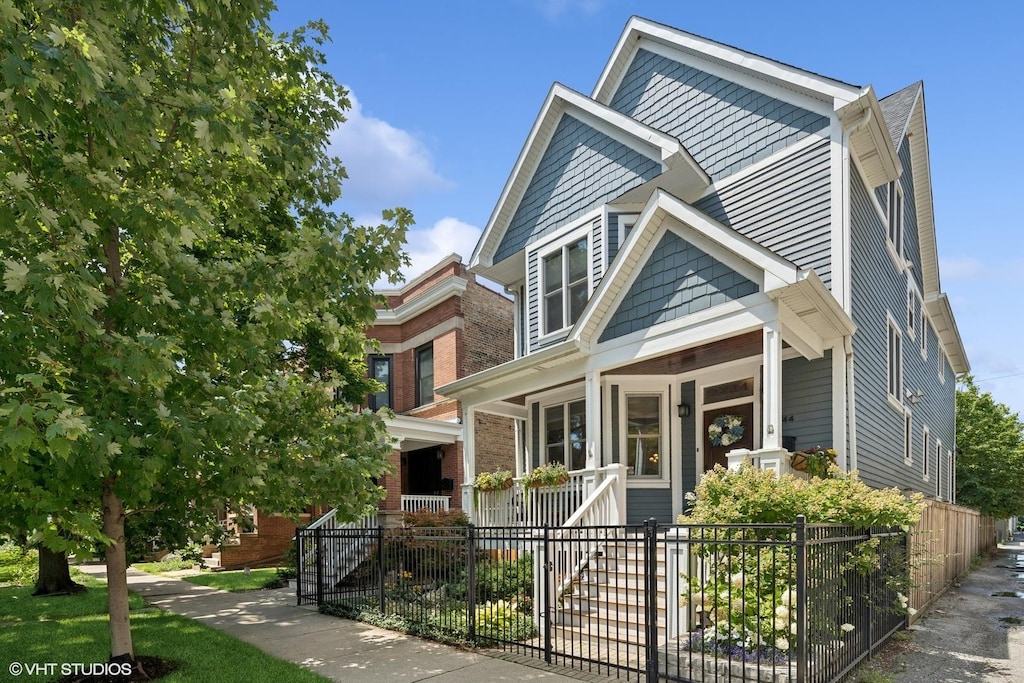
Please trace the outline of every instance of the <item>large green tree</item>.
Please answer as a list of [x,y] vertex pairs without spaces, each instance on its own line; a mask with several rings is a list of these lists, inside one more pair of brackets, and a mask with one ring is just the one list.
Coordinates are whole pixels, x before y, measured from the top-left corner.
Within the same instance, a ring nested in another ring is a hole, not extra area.
[[957,445],[956,476],[957,503],[974,508],[989,516],[1000,518],[1024,515],[1024,423],[1004,404],[996,402],[991,394],[980,390],[971,376],[967,375],[959,378],[956,400],[956,441]]
[[0,507],[0,532],[26,532],[56,551],[78,551],[100,540],[106,547],[112,656],[133,657],[127,602],[125,517],[138,510],[182,527],[203,523],[215,506],[252,504],[288,514],[315,500],[338,503],[343,514],[354,515],[378,493],[371,480],[385,471],[388,442],[381,420],[348,407],[368,390],[363,364],[365,327],[374,317],[373,281],[395,275],[405,258],[400,248],[412,218],[404,209],[385,211],[381,225],[360,227],[329,209],[340,196],[343,168],[327,152],[328,135],[343,122],[347,94],[324,68],[325,27],[315,24],[287,35],[274,35],[267,21],[274,4],[266,0],[50,0],[0,0]]

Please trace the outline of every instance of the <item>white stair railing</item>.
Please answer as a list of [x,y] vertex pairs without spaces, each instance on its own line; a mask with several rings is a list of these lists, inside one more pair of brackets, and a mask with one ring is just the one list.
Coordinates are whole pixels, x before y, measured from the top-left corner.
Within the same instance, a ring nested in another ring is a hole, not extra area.
[[[319,546],[323,554],[323,582],[332,586],[350,574],[366,557],[374,540],[367,534],[359,534],[329,533],[333,531],[367,529],[377,528],[378,522],[376,510],[370,511],[357,521],[346,523],[338,522],[336,507],[306,527],[306,531],[321,529],[327,532],[321,534]],[[303,566],[313,566],[317,559],[318,544],[310,539],[304,545]]]
[[425,508],[434,513],[450,510],[450,496],[428,495],[407,495],[403,494],[401,497],[401,508],[403,512],[410,513],[418,512]]

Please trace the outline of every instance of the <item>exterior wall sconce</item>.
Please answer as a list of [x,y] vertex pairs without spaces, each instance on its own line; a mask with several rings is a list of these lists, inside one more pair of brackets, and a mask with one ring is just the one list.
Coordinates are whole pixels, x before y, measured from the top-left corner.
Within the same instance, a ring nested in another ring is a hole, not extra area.
[[685,402],[681,402],[677,407],[678,415],[681,418],[685,418],[691,415],[691,405]]
[[921,389],[917,389],[916,392],[912,392],[908,389],[905,393],[906,397],[912,405],[916,405],[920,402],[924,395],[924,393]]

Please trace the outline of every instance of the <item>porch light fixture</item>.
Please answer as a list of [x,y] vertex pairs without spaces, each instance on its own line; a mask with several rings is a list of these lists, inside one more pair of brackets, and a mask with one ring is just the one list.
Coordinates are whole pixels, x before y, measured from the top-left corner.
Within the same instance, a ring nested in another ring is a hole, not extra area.
[[677,407],[678,415],[681,418],[685,418],[690,416],[691,412],[691,405],[685,402],[681,402]]
[[908,388],[905,392],[906,397],[912,405],[916,405],[920,402],[924,395],[924,393],[920,388],[915,392],[911,392]]

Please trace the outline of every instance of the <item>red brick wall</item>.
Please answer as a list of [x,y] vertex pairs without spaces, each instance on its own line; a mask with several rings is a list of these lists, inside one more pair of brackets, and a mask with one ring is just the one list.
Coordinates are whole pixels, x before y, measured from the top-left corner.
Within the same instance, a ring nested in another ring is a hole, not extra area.
[[[220,566],[229,569],[236,569],[246,567],[272,566],[278,564],[279,560],[289,549],[296,530],[296,523],[284,517],[268,514],[257,513],[257,533],[239,535],[239,545],[222,545],[220,549]],[[302,516],[299,523],[303,525],[310,523],[309,516]]]

